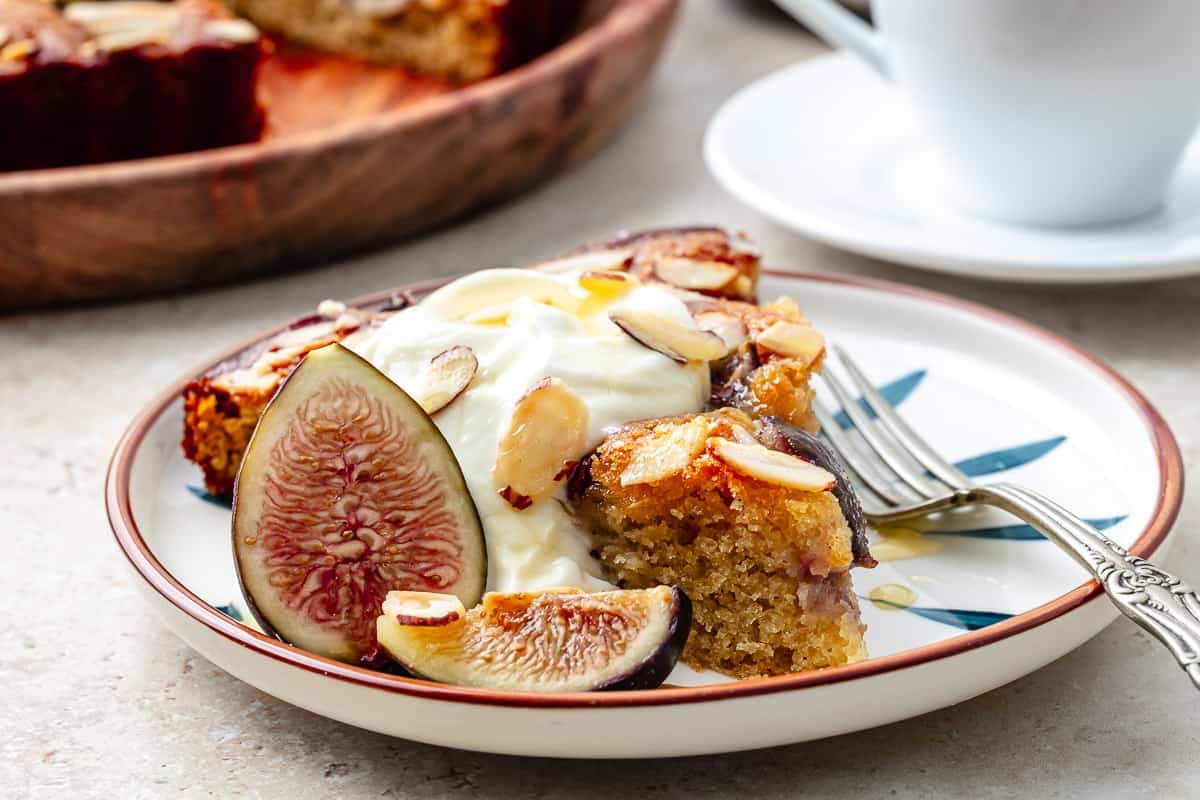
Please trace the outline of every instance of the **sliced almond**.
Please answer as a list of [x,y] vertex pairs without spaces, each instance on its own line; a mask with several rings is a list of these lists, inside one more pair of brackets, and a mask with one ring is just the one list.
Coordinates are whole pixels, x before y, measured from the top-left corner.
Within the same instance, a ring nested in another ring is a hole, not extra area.
[[428,414],[433,415],[450,404],[468,387],[478,371],[478,359],[470,347],[459,345],[450,348],[433,357],[424,378],[418,402]]
[[683,424],[671,423],[661,426],[661,431],[657,429],[636,444],[630,461],[620,475],[620,482],[623,487],[656,482],[683,472],[694,459],[703,452],[709,429],[708,420],[702,416]]
[[690,290],[707,291],[719,290],[733,281],[740,274],[736,268],[728,264],[712,261],[699,261],[677,258],[668,258],[660,261],[655,265],[655,274],[662,280],[679,288]]
[[807,491],[826,491],[832,489],[835,483],[835,476],[827,470],[793,456],[769,449],[759,443],[741,443],[723,439],[713,439],[708,444],[708,452],[740,474],[772,484]]
[[761,307],[765,311],[777,314],[785,317],[789,320],[799,322],[806,322],[807,320],[795,300],[787,296],[781,296]]
[[719,336],[730,350],[736,350],[747,340],[747,333],[746,328],[742,320],[733,315],[718,311],[710,311],[696,314],[694,318],[699,328],[712,332]]
[[260,36],[258,29],[251,23],[243,19],[212,19],[205,23],[203,29],[205,35],[218,41],[236,44],[247,44],[257,41]]
[[388,593],[382,605],[382,614],[392,618],[402,625],[421,626],[442,626],[462,619],[466,614],[466,610],[460,599],[455,595],[413,591],[403,591],[395,590]]
[[330,319],[336,319],[342,316],[347,310],[347,305],[343,302],[331,299],[327,299],[320,302],[317,307],[317,313],[321,316]]
[[37,46],[34,40],[30,39],[22,39],[9,43],[0,49],[0,61],[15,61],[20,60],[32,54],[37,50]]
[[555,274],[590,271],[625,271],[632,262],[634,251],[629,249],[612,249],[591,251],[563,257],[558,259],[533,265],[531,269]]
[[816,330],[806,323],[776,322],[755,337],[755,343],[760,347],[775,353],[802,361],[807,365],[813,363],[823,354],[825,347],[824,339]]
[[582,399],[560,378],[547,377],[534,384],[518,401],[506,428],[500,437],[493,478],[499,493],[512,507],[521,510],[550,495],[567,476],[572,462],[579,462],[586,444],[588,411]]
[[670,318],[650,312],[631,309],[621,309],[609,313],[609,319],[637,342],[680,363],[691,361],[711,361],[724,357],[730,349],[719,335],[712,332],[685,325]]

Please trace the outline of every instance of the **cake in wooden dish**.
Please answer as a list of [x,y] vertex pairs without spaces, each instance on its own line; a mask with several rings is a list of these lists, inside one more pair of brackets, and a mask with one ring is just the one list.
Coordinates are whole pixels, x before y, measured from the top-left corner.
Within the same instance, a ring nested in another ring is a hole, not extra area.
[[253,141],[263,132],[264,112],[256,97],[255,81],[264,48],[258,31],[252,24],[232,17],[220,4],[206,0],[180,0],[174,3],[136,2],[78,2],[61,11],[39,0],[0,0],[0,120],[0,171],[88,164],[178,153]]
[[334,0],[228,0],[234,10],[264,28],[305,45],[382,64],[402,66],[419,73],[442,77],[457,83],[469,83],[487,78],[537,57],[561,41],[578,19],[584,0]]

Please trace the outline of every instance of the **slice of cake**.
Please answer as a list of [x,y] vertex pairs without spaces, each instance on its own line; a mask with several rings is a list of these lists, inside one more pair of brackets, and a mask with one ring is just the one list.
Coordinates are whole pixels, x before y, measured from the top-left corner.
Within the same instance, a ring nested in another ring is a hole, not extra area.
[[39,0],[1,0],[0,5],[0,120],[0,171],[78,165],[177,153],[257,140],[265,117],[256,97],[255,80],[264,49],[257,28],[208,0],[181,0],[175,3],[139,2],[77,2],[61,12]]
[[380,323],[388,314],[348,310],[339,303],[322,304],[322,314],[305,319],[264,343],[261,347],[243,354],[234,361],[222,363],[205,375],[188,383],[183,392],[184,408],[184,431],[182,445],[185,456],[202,469],[206,490],[217,497],[230,494],[247,444],[265,407],[283,381],[308,352],[334,342],[341,342]]
[[464,83],[481,80],[531,60],[561,41],[579,16],[583,0],[228,0],[231,8],[268,30],[279,33],[297,42],[374,62],[408,67],[414,71]]
[[865,658],[864,631],[848,571],[853,564],[873,564],[862,540],[849,527],[835,492],[835,474],[778,449],[780,438],[760,429],[744,412],[727,409],[703,414],[634,423],[612,434],[579,468],[571,480],[572,505],[595,537],[596,554],[623,587],[678,586],[694,603],[693,630],[683,657],[689,664],[741,678],[781,674],[849,663]]

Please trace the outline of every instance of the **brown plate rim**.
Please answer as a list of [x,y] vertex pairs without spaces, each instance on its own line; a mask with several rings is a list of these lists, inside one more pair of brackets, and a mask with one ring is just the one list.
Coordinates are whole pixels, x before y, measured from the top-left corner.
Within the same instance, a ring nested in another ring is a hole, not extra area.
[[[142,579],[178,610],[227,640],[286,664],[340,681],[423,699],[520,708],[604,708],[652,706],[710,702],[792,691],[878,675],[965,653],[1027,631],[1097,600],[1103,591],[1091,580],[1040,606],[984,628],[886,656],[822,670],[706,686],[598,693],[545,694],[472,689],[395,676],[317,656],[246,628],[205,603],[173,577],[153,555],[133,519],[129,490],[130,474],[135,455],[152,424],[177,400],[187,381],[287,326],[283,325],[249,339],[175,382],[138,414],[117,445],[106,475],[105,498],[107,515],[119,548]],[[1151,519],[1129,550],[1140,557],[1150,557],[1162,544],[1180,512],[1183,488],[1183,464],[1180,448],[1163,417],[1137,389],[1101,360],[1048,330],[1001,311],[941,293],[882,280],[803,272],[764,270],[765,274],[901,295],[954,308],[1000,324],[1037,339],[1092,370],[1126,398],[1140,416],[1157,454],[1160,476],[1159,499]],[[354,305],[378,304],[400,293],[427,291],[451,279],[414,283],[358,299]]]
[[545,84],[579,66],[582,62],[613,47],[614,43],[652,25],[658,18],[675,14],[682,0],[617,0],[616,4],[592,25],[535,59],[491,78],[362,119],[272,139],[185,153],[89,165],[18,171],[0,175],[0,194],[15,194],[32,190],[47,191],[57,187],[103,185],[119,180],[128,182],[165,179],[184,174],[233,170],[301,156],[337,146],[348,146],[385,135],[389,132],[450,115],[463,106],[481,105],[497,98],[520,93],[524,88]]

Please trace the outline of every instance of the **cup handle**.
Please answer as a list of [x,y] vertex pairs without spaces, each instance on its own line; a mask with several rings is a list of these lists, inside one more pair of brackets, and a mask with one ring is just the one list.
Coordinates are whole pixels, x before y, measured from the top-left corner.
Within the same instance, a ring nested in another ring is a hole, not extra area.
[[853,52],[882,77],[890,80],[890,72],[879,35],[869,26],[834,0],[775,0],[776,4],[805,25],[824,40]]

